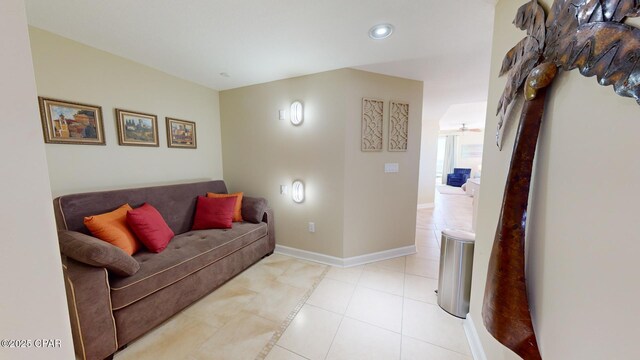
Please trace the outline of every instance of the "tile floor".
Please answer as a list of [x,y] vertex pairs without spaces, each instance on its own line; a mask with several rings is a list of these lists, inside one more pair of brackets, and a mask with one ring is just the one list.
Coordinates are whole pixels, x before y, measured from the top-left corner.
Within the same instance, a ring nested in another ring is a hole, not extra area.
[[377,359],[472,360],[462,325],[462,321],[446,313],[437,306],[434,291],[437,287],[440,231],[446,228],[470,229],[471,225],[472,198],[462,195],[444,195],[436,193],[436,208],[418,210],[416,236],[417,254],[350,268],[331,267],[276,254],[264,259],[203,299],[172,318],[116,355],[115,359],[227,359],[231,360],[254,359],[282,360],[324,359],[337,360]]

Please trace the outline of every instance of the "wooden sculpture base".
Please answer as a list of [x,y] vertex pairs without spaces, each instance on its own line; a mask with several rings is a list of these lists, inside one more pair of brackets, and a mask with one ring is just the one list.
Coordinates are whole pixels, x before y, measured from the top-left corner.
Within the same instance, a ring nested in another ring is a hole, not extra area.
[[535,99],[525,102],[515,143],[505,189],[503,204],[490,259],[482,313],[484,325],[495,338],[524,359],[529,360],[541,359],[529,310],[525,277],[525,231],[528,201],[534,157],[545,104],[546,89],[540,89]]

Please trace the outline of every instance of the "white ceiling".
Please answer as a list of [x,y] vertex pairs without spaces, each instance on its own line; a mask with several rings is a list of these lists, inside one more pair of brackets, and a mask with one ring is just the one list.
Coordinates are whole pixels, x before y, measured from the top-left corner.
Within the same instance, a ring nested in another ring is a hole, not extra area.
[[[221,90],[336,69],[349,67],[425,81],[425,111],[428,117],[439,119],[452,104],[486,101],[494,0],[321,0],[135,0],[86,1],[76,0],[26,0],[28,17],[31,25],[149,66],[173,75],[214,89]],[[395,33],[385,41],[375,41],[367,38],[370,26],[387,21],[395,26]],[[228,73],[230,77],[222,77],[221,72]]]
[[481,102],[459,104],[455,104],[450,106],[440,120],[441,130],[457,130],[461,128],[463,123],[468,128],[484,128],[487,105],[486,100]]

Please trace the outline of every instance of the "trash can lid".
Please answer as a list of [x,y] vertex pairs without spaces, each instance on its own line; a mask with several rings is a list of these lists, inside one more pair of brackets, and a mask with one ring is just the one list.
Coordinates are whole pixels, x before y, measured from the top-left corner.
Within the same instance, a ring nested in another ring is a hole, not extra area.
[[443,235],[448,237],[470,242],[474,242],[475,240],[475,233],[470,232],[461,230],[447,229],[446,229],[442,231]]

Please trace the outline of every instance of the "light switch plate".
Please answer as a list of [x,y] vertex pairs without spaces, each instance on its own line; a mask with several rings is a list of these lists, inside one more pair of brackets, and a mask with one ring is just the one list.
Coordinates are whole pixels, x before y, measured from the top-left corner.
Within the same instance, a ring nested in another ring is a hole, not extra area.
[[280,185],[280,193],[281,195],[285,195],[288,194],[288,186],[286,185]]
[[399,171],[399,164],[397,163],[385,163],[384,170],[385,173],[398,173]]
[[308,225],[308,230],[310,233],[314,233],[315,231],[315,223],[313,222],[309,222]]
[[285,110],[279,110],[279,120],[285,120],[286,115]]

